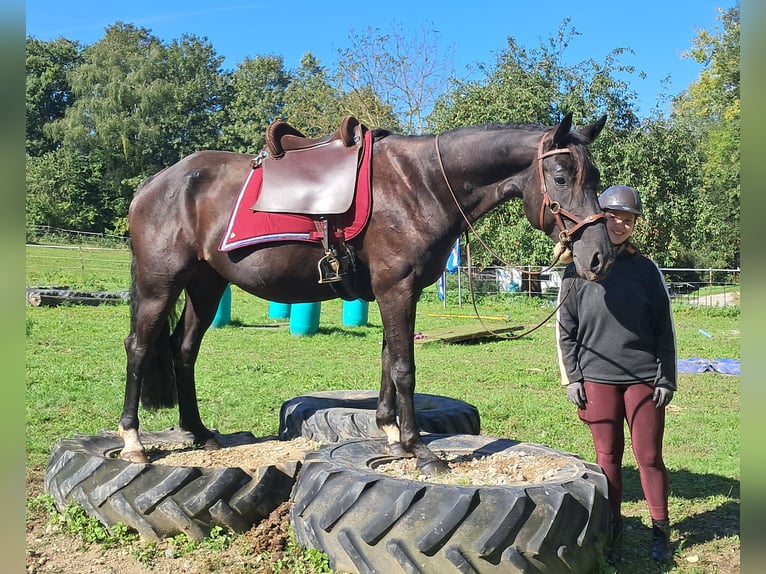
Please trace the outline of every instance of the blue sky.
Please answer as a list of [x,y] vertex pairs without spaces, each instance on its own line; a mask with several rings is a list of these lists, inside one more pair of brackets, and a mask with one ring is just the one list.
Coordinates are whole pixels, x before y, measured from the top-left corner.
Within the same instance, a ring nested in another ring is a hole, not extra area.
[[[425,0],[394,0],[361,3],[344,0],[272,2],[169,0],[114,2],[102,0],[75,0],[71,2],[32,0],[26,2],[26,33],[44,41],[61,36],[89,45],[103,37],[105,28],[119,20],[148,28],[166,43],[186,33],[206,38],[224,60],[223,68],[232,69],[246,57],[270,54],[282,55],[286,69],[298,67],[303,54],[310,51],[324,65],[331,66],[338,50],[349,46],[349,32],[362,33],[368,26],[386,31],[395,23],[415,33],[432,26],[439,31],[441,49],[454,48],[456,74],[467,78],[469,67],[478,63],[492,65],[506,46],[509,35],[520,45],[533,50],[557,32],[566,17],[580,35],[572,41],[564,59],[571,65],[592,57],[600,63],[611,50],[620,47],[633,49],[634,54],[624,54],[619,61],[647,73],[644,80],[632,75],[631,86],[638,94],[640,115],[649,115],[664,91],[675,96],[699,76],[701,66],[683,55],[700,29],[713,30],[718,25],[716,8],[732,8],[737,0],[646,0],[642,2],[547,0],[481,0],[475,3]],[[661,84],[669,76],[667,87]]]

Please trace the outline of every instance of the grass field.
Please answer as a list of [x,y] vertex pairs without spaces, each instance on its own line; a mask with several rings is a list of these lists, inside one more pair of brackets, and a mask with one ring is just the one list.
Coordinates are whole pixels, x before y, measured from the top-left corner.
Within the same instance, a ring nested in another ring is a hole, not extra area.
[[[319,333],[312,337],[294,337],[267,317],[267,303],[233,288],[231,325],[207,332],[196,369],[201,414],[207,425],[224,433],[247,430],[260,437],[277,433],[280,404],[295,395],[330,389],[378,389],[382,326],[375,303],[370,305],[369,326],[354,328],[341,325],[341,301],[323,302]],[[624,563],[618,572],[635,573],[673,572],[678,574],[739,572],[739,377],[714,373],[680,374],[679,391],[668,409],[664,456],[670,472],[672,537],[676,550],[675,565],[665,570],[647,560],[649,518],[632,455],[626,452],[624,512],[627,530]],[[59,438],[116,428],[123,398],[125,359],[123,341],[128,329],[128,307],[124,304],[93,307],[68,305],[53,307],[27,307],[26,330],[26,441],[28,481],[40,480],[51,448]],[[425,345],[416,347],[417,391],[459,398],[474,404],[481,414],[482,433],[544,444],[594,460],[590,436],[560,387],[552,322],[519,340],[488,340],[474,343]],[[674,309],[679,357],[739,358],[739,307],[709,308],[678,304]],[[123,259],[110,260],[113,272],[88,280],[80,267],[57,273],[63,261],[48,262],[37,248],[27,273],[27,285],[68,284],[77,289],[125,290],[127,270]],[[487,324],[533,326],[552,310],[548,304],[522,296],[489,296],[477,302],[482,315],[509,318]],[[444,307],[431,288],[422,296],[415,330],[423,333],[441,327],[475,322],[470,305]],[[143,429],[158,430],[176,425],[176,411],[140,412]]]

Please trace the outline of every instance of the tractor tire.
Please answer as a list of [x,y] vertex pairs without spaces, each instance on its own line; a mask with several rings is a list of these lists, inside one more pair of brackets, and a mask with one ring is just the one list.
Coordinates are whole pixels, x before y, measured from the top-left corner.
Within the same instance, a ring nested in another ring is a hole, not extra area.
[[[377,427],[375,417],[379,392],[368,390],[352,390],[348,391],[325,391],[295,397],[284,402],[281,407],[278,436],[281,441],[302,437],[322,443],[333,443],[354,438],[384,438],[385,434]],[[417,425],[420,431],[426,433],[451,434],[480,434],[480,416],[477,408],[461,400],[435,395],[414,393]]]
[[462,573],[581,574],[599,571],[608,538],[607,480],[600,468],[575,456],[540,445],[486,436],[460,435],[430,435],[423,438],[434,452],[448,460],[451,454],[485,456],[509,451],[528,456],[564,456],[569,460],[538,482],[488,486],[456,485],[392,477],[374,469],[392,459],[385,451],[385,440],[359,439],[322,447],[308,454],[291,495],[290,523],[300,544],[326,552],[333,570],[362,574],[395,572],[429,574]]
[[[122,439],[114,432],[102,431],[97,435],[81,435],[61,440],[54,446],[45,472],[45,489],[54,499],[56,506],[60,512],[70,503],[80,504],[87,514],[109,527],[122,523],[133,528],[146,540],[156,540],[182,533],[195,540],[202,540],[216,524],[236,532],[244,532],[265,518],[278,506],[288,500],[300,466],[300,461],[290,461],[258,468],[254,473],[237,468],[211,468],[135,463],[116,458],[123,445]],[[158,433],[141,432],[141,440],[146,447],[192,443],[192,434],[181,431],[169,429]],[[236,433],[229,435],[217,435],[222,446],[253,443],[257,439],[250,433]]]

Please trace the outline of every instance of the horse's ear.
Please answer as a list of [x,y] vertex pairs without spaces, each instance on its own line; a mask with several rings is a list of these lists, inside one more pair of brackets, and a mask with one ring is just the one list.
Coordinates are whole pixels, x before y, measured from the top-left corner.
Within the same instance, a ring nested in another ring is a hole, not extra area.
[[581,129],[579,131],[584,138],[590,143],[594,141],[598,136],[602,130],[606,122],[607,116],[605,113],[601,118],[592,124]]
[[570,131],[572,126],[572,112],[568,112],[564,117],[560,124],[557,127],[552,138],[552,142],[554,146],[560,142]]

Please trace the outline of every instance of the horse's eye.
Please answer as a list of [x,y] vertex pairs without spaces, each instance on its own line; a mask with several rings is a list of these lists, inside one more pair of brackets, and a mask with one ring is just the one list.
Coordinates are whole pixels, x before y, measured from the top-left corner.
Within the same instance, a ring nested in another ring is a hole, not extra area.
[[557,185],[564,185],[566,182],[566,178],[565,178],[561,176],[557,176],[553,178],[555,179],[554,180]]

